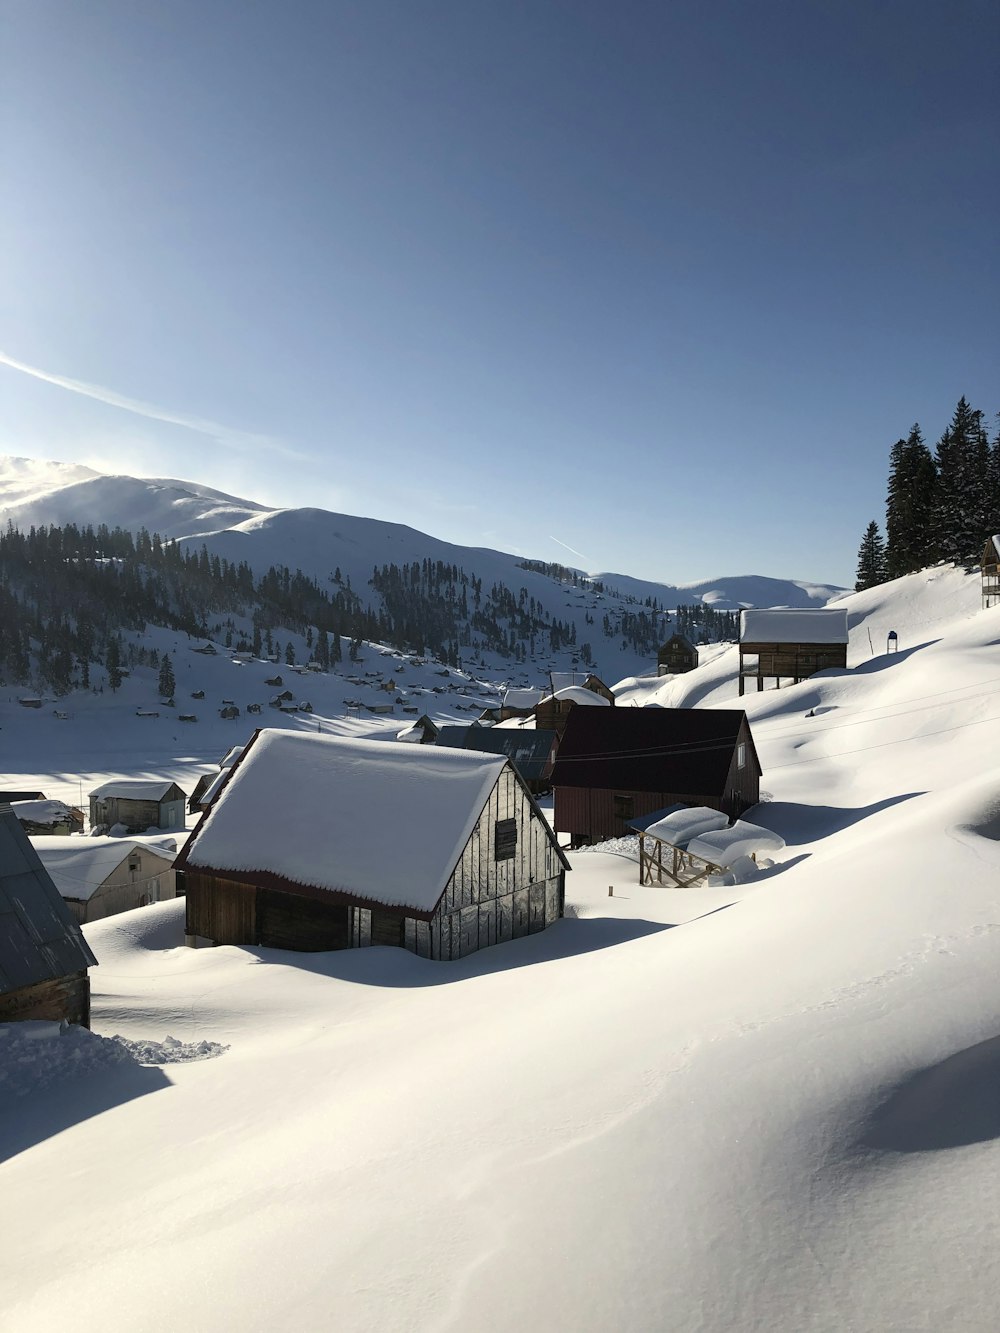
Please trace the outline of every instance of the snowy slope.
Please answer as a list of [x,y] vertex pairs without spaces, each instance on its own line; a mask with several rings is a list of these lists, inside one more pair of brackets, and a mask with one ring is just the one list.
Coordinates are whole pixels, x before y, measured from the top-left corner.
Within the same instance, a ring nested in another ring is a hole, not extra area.
[[[977,579],[946,568],[844,599],[852,626],[851,669],[746,698],[770,799],[751,813],[788,843],[780,864],[744,889],[640,888],[634,861],[598,850],[574,855],[567,888],[572,915],[542,935],[484,951],[458,964],[432,964],[390,949],[307,956],[247,949],[184,950],[181,903],[148,908],[87,928],[101,965],[94,973],[94,1028],[107,1035],[229,1045],[216,1059],[151,1067],[93,1062],[93,1073],[24,1091],[0,1112],[0,1187],[7,1217],[0,1291],[5,1327],[35,1333],[71,1322],[77,1330],[454,1329],[883,1331],[994,1329],[1000,1218],[1000,1018],[995,981],[1000,960],[1000,607],[980,611]],[[723,652],[683,686],[730,707],[736,689]],[[900,654],[872,654],[875,648],[896,628]],[[50,772],[53,758],[39,745],[36,772]],[[100,1263],[79,1237],[100,1237]]]

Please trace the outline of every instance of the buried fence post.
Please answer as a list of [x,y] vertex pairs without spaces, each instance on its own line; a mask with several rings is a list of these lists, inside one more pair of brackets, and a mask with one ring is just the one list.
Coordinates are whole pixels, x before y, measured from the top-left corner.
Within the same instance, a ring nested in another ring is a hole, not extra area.
[[612,897],[614,892],[613,885],[609,885],[608,890],[608,897]]

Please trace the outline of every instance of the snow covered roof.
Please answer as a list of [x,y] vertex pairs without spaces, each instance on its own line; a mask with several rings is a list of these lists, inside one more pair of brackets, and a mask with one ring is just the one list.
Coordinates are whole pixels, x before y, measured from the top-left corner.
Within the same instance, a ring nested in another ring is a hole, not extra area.
[[162,801],[176,785],[172,780],[119,780],[107,782],[89,793],[92,798],[110,798]]
[[740,641],[748,643],[775,643],[848,644],[847,609],[829,608],[825,609],[748,609],[741,612]]
[[295,884],[328,890],[353,900],[406,908],[429,915],[434,910],[487,799],[507,761],[502,757],[451,749],[264,729],[259,733],[182,855],[183,864],[237,874],[270,873]]
[[242,754],[245,748],[245,743],[234,746],[231,748],[220,762],[219,767],[223,770],[230,768]]
[[686,807],[674,812],[646,827],[644,831],[647,835],[667,842],[675,846],[684,846],[693,839],[712,830],[724,830],[729,822],[727,815],[717,810],[703,806],[701,807]]
[[570,685],[559,689],[552,695],[547,696],[539,702],[545,703],[551,699],[566,700],[587,706],[596,706],[611,707],[610,701],[602,696],[580,685]]
[[177,853],[177,843],[175,838],[158,838],[84,837],[60,836],[32,839],[32,845],[60,894],[65,898],[87,901],[116,869],[135,851],[150,853],[164,863],[159,869],[166,870],[173,862]]
[[514,708],[529,709],[534,707],[544,695],[545,691],[536,687],[520,687],[518,688],[508,688],[504,693],[501,706],[507,708]]
[[54,825],[68,820],[72,815],[72,810],[66,803],[54,799],[23,801],[11,803],[18,820],[41,825]]
[[769,855],[781,851],[785,846],[785,841],[780,835],[745,821],[737,820],[731,827],[705,833],[693,839],[687,847],[690,853],[714,864],[726,867],[739,857],[763,853]]

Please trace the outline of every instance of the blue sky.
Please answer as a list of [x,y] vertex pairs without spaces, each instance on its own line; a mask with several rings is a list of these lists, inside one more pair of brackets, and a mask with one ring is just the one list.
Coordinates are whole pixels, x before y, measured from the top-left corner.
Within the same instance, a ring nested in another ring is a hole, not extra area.
[[933,444],[962,393],[991,417],[1000,406],[997,322],[998,112],[995,69],[1000,13],[990,2],[587,3],[454,0],[450,3],[266,3],[7,0],[0,43],[0,452],[88,463],[103,470],[194,479],[273,505],[311,505],[405,522],[446,539],[675,582],[740,572],[851,583],[864,526],[883,512],[888,449],[918,419]]

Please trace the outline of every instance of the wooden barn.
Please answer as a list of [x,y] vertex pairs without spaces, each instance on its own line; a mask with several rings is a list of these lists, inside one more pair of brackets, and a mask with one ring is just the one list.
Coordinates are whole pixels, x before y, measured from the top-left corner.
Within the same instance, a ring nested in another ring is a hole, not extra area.
[[456,959],[486,946],[542,930],[563,915],[566,860],[532,796],[507,758],[455,750],[267,729],[258,732],[176,862],[186,894],[188,939],[311,951],[382,945],[400,946],[428,959]]
[[741,710],[647,708],[575,709],[569,718],[552,774],[554,794],[554,826],[557,832],[570,834],[574,846],[584,845],[627,834],[629,821],[676,804],[707,806],[734,818],[758,802],[761,770],[746,714]]
[[421,714],[417,719],[397,733],[396,738],[399,742],[424,745],[437,743],[440,732],[440,728],[431,720],[427,714]]
[[985,545],[981,563],[983,608],[985,608],[1000,600],[1000,534],[990,536]]
[[680,674],[693,670],[698,664],[698,648],[684,635],[677,631],[658,649],[657,662],[657,676]]
[[121,824],[128,833],[141,833],[150,828],[169,830],[182,830],[185,826],[185,812],[186,794],[176,783],[168,780],[120,780],[106,783],[89,793],[91,829],[110,828]]
[[39,839],[33,845],[50,878],[76,920],[85,923],[175,897],[175,876],[172,868],[177,852],[177,840],[173,838],[130,839],[126,837],[98,837],[54,837]]
[[87,969],[98,963],[9,805],[0,806],[0,1023],[32,1019],[64,1021],[90,1026],[90,987]]
[[555,731],[524,727],[490,727],[453,725],[442,727],[437,741],[438,745],[504,756],[509,759],[532,794],[541,794],[551,790],[551,776],[558,746],[558,737]]
[[589,691],[604,699],[610,704],[615,704],[615,697],[611,689],[602,679],[592,672],[583,673],[574,671],[568,672],[553,671],[548,674],[551,688],[550,693],[554,694],[564,689],[575,686]]
[[758,691],[763,689],[765,679],[773,678],[779,686],[782,678],[798,683],[821,670],[846,667],[848,636],[847,611],[840,609],[749,609],[740,613],[739,672],[739,694],[743,696],[746,679],[756,679]]
[[82,833],[84,828],[84,816],[82,811],[59,800],[31,800],[11,802],[14,812],[28,836],[58,836]]

